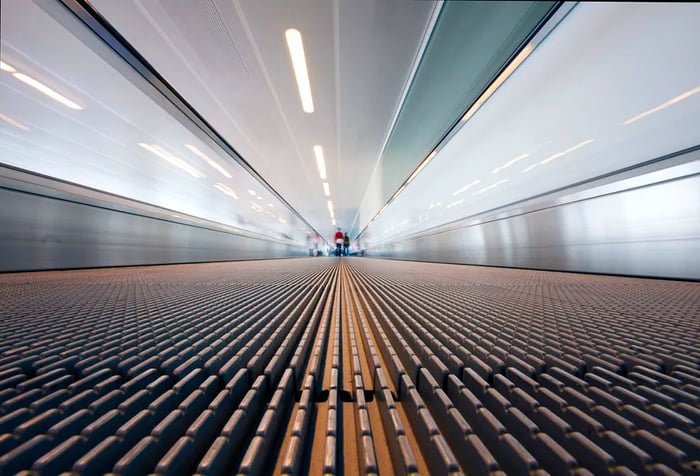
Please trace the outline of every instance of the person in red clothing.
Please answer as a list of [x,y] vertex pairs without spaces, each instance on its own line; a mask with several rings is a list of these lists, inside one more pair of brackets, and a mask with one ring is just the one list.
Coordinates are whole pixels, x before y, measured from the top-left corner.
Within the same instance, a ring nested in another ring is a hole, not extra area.
[[335,255],[337,256],[341,256],[342,252],[342,248],[344,239],[344,235],[340,228],[337,228],[337,229],[334,236],[334,240],[336,244],[336,248]]

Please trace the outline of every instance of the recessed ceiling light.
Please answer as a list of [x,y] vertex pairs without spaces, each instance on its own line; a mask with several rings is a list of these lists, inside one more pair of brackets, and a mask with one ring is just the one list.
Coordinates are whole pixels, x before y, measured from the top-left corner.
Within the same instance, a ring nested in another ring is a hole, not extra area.
[[322,146],[318,145],[314,145],[314,152],[319,173],[322,180],[327,180],[325,163]]
[[308,113],[314,112],[314,108],[309,79],[308,71],[301,34],[297,29],[290,28],[286,30],[285,35],[294,71],[299,93],[301,99],[303,110]]
[[22,73],[13,73],[13,76],[17,79],[33,87],[46,95],[72,109],[77,110],[83,110],[82,106],[68,99],[42,83]]
[[330,196],[329,184],[325,182],[323,184],[324,192],[326,196]]
[[330,199],[327,203],[327,206],[330,212],[331,211],[332,213],[333,209],[333,203]]
[[248,192],[252,195],[256,195],[256,192],[253,190],[249,189]]

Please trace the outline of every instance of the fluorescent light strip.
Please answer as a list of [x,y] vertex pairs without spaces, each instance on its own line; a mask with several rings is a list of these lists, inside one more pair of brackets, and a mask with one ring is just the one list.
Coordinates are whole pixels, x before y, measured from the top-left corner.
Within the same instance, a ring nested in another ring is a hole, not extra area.
[[152,145],[143,143],[139,143],[140,146],[151,152],[155,155],[165,160],[188,173],[194,177],[199,178],[204,177],[204,174],[203,174],[180,158],[173,155],[158,145]]
[[469,109],[462,118],[460,122],[467,122],[478,110],[509,77],[534,50],[534,43],[530,43],[523,48],[523,49],[503,71],[496,79]]
[[309,79],[308,71],[301,34],[297,29],[290,28],[285,31],[285,35],[292,63],[302,105],[304,112],[310,113],[314,112],[314,108]]
[[481,182],[479,181],[481,180],[476,180],[472,182],[457,190],[453,193],[453,196],[455,196],[459,194],[464,192],[473,186]]
[[447,205],[446,208],[448,209],[460,204],[464,202],[464,199],[460,199]]
[[409,177],[406,182],[406,184],[407,184],[413,180],[422,170],[435,156],[437,152],[436,150],[433,150],[420,164],[416,170]]
[[327,179],[325,163],[322,146],[316,144],[313,148],[316,160],[317,167],[319,171],[320,177],[323,181]]
[[253,190],[250,189],[248,190],[249,194],[250,194],[254,196],[256,195],[256,192]]
[[30,130],[30,128],[26,126],[11,118],[10,117],[0,113],[0,120],[1,120],[13,126],[22,130]]
[[527,153],[515,158],[503,165],[493,170],[492,173],[497,173],[504,169],[525,158],[529,157],[530,153]]
[[214,186],[219,190],[237,200],[238,200],[238,197],[234,190],[221,183],[218,183]]
[[223,175],[228,178],[233,177],[229,173],[218,164],[207,156],[197,148],[194,146],[189,144],[185,144],[186,149],[187,148],[196,155],[207,162],[209,165],[218,171]]
[[13,76],[17,79],[33,87],[46,95],[72,109],[77,110],[83,110],[82,106],[79,105],[63,96],[42,83],[22,73],[13,73]]
[[668,101],[654,108],[639,114],[625,121],[623,125],[628,125],[646,117],[661,110],[666,108],[691,96],[700,92],[700,86],[697,87],[671,99]]
[[330,199],[327,203],[328,210],[332,212],[333,210],[333,203]]
[[329,184],[326,182],[324,182],[323,185],[324,193],[326,196],[330,196]]
[[16,73],[16,69],[8,64],[4,62],[0,61],[0,70],[12,73]]
[[406,187],[406,185],[402,185],[394,194],[391,199],[392,200],[396,198]]
[[334,219],[332,219],[332,225],[335,226],[336,226],[336,220]]

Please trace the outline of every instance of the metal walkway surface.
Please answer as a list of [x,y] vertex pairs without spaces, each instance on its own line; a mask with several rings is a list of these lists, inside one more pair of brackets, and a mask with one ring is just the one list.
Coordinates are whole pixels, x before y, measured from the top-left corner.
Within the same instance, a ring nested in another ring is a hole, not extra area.
[[299,259],[28,273],[0,275],[0,474],[318,474],[692,474],[700,472],[700,286],[696,283],[356,258],[309,258]]

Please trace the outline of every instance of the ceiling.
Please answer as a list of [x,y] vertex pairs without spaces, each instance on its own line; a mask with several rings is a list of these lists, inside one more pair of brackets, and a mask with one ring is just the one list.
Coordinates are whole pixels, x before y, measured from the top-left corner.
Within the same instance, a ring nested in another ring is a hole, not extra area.
[[[394,0],[358,0],[348,1],[304,0],[291,2],[266,0],[203,0],[195,1],[91,0],[92,4],[273,188],[317,230],[329,238],[333,228],[327,205],[328,199],[333,201],[337,225],[346,230],[352,224],[380,154],[408,78],[435,9],[437,2]],[[302,36],[315,109],[312,114],[303,111],[284,34],[289,27],[298,29]],[[314,155],[315,144],[323,147],[331,197],[325,196]],[[414,166],[421,157],[413,157]]]

